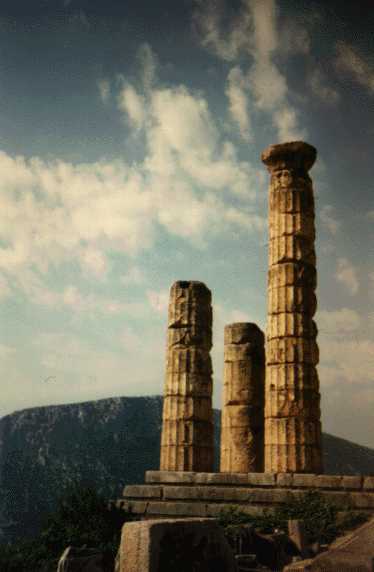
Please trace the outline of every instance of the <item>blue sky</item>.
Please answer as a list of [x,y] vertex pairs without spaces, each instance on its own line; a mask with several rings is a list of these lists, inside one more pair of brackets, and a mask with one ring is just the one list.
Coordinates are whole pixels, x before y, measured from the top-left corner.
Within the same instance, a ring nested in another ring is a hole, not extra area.
[[177,279],[202,279],[212,291],[214,308],[214,404],[220,405],[224,324],[235,321],[252,320],[265,329],[267,254],[267,174],[259,156],[268,144],[303,138],[318,148],[318,160],[312,170],[317,206],[318,313],[323,429],[374,448],[374,315],[373,190],[374,102],[374,10],[369,0],[354,3],[270,0],[158,2],[38,1],[3,1],[0,10],[0,202],[0,322],[1,416],[20,408],[122,395],[160,394],[163,388],[168,290]]

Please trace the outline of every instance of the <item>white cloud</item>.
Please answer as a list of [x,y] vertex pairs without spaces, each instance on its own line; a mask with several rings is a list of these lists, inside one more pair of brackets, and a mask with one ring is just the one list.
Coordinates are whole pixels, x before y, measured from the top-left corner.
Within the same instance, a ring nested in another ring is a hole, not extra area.
[[343,308],[338,310],[332,311],[322,310],[317,313],[317,322],[319,330],[322,333],[335,336],[343,336],[349,333],[358,331],[361,323],[360,316],[355,310],[347,308]]
[[241,52],[250,52],[252,41],[252,32],[253,28],[252,19],[252,15],[250,9],[250,0],[243,1],[240,9],[236,15],[227,24],[223,1],[197,0],[195,3],[197,7],[194,14],[193,21],[201,41],[202,45],[226,61],[233,61],[239,56]]
[[164,315],[167,311],[169,300],[169,292],[166,290],[157,291],[151,290],[146,291],[148,302],[154,312]]
[[281,74],[276,66],[269,60],[259,60],[253,67],[250,73],[249,78],[252,92],[254,97],[257,108],[264,111],[271,111],[284,101],[287,93],[287,83],[285,77]]
[[373,384],[374,358],[374,342],[368,339],[346,340],[343,338],[335,339],[329,340],[324,339],[324,343],[320,345],[322,366],[321,367],[321,382],[324,382],[322,372],[326,366],[328,376],[329,384],[337,383],[344,384]]
[[146,91],[149,91],[152,87],[156,80],[156,74],[158,66],[158,59],[156,55],[153,51],[151,47],[148,43],[143,43],[138,50],[137,57],[141,67],[141,78],[143,86]]
[[346,258],[343,257],[338,259],[337,264],[337,269],[335,275],[336,280],[344,285],[347,289],[350,294],[354,295],[358,292],[359,288],[359,282],[357,277],[357,273],[356,269],[352,263]]
[[340,95],[337,90],[332,87],[328,82],[328,78],[320,69],[316,68],[309,74],[308,83],[312,91],[312,93],[327,105],[332,106],[336,105],[340,99]]
[[238,125],[241,136],[245,141],[249,141],[251,137],[251,127],[248,106],[248,99],[247,94],[248,86],[240,68],[238,67],[233,67],[228,74],[228,80],[226,90],[226,94],[229,101],[229,110],[235,123]]
[[17,352],[16,348],[5,344],[1,344],[0,342],[0,360],[4,360],[12,356]]
[[[74,165],[63,161],[49,161],[36,158],[12,157],[0,150],[0,168],[2,175],[0,182],[0,269],[4,277],[1,289],[3,296],[9,294],[8,277],[36,303],[54,307],[64,304],[72,308],[89,309],[94,305],[93,299],[74,290],[76,284],[64,284],[61,289],[70,288],[65,295],[51,290],[43,281],[50,268],[73,263],[78,264],[84,277],[103,281],[111,269],[109,254],[116,253],[132,257],[141,251],[152,247],[160,231],[183,238],[201,248],[210,237],[234,230],[255,231],[264,229],[265,220],[252,207],[263,172],[238,158],[234,144],[222,138],[205,98],[182,86],[163,88],[152,84],[153,57],[149,48],[144,47],[142,56],[148,79],[148,91],[141,93],[129,84],[122,86],[118,101],[119,109],[130,118],[130,126],[135,133],[141,129],[145,139],[144,159],[130,166],[124,161],[100,162]],[[98,306],[109,310],[118,306],[102,301]],[[230,195],[235,196],[235,207],[230,199]]]
[[[250,97],[256,110],[268,114],[280,141],[302,138],[307,135],[305,128],[300,127],[297,111],[289,100],[289,90],[286,78],[274,60],[274,56],[283,51],[280,36],[276,0],[242,0],[239,14],[228,19],[220,3],[218,7],[215,2],[198,2],[199,9],[195,12],[195,19],[198,23],[201,43],[222,58],[231,61],[238,60],[239,56],[247,57],[250,68],[245,81],[236,74],[236,79],[242,79],[236,86],[229,83],[229,109],[239,126],[245,126],[248,117],[246,110],[248,103],[245,98]],[[300,51],[300,46],[294,47],[292,51]],[[296,29],[302,29],[298,23]],[[248,94],[244,93],[246,85]],[[245,127],[241,127],[242,134]]]
[[122,275],[120,278],[120,282],[125,285],[129,285],[136,284],[134,285],[142,284],[145,280],[144,272],[138,267],[136,266],[132,266],[134,267],[130,267],[126,274]]
[[374,94],[374,65],[362,55],[358,51],[355,47],[345,42],[341,41],[337,43],[336,48],[337,55],[335,60],[335,64],[338,71],[349,76],[360,85],[364,87],[372,94]]
[[135,88],[131,85],[125,85],[121,91],[118,97],[118,105],[121,110],[127,115],[130,121],[132,126],[138,129],[142,128],[144,126],[145,116],[146,116],[145,107],[144,97],[137,92]]
[[283,19],[283,23],[279,30],[279,44],[281,52],[286,56],[300,54],[305,55],[309,53],[311,49],[311,41],[309,32],[307,28],[308,20],[303,13],[301,17],[295,13],[292,18],[293,19],[287,18]]
[[283,106],[279,109],[273,112],[273,124],[277,127],[279,142],[290,141],[302,139],[306,137],[307,133],[306,129],[300,128],[298,124],[298,119],[296,110],[289,107]]
[[110,95],[110,85],[109,81],[108,81],[104,79],[98,81],[98,88],[101,100],[105,104],[109,101]]
[[95,248],[87,248],[82,250],[80,257],[81,266],[83,271],[86,271],[93,275],[97,278],[104,278],[108,271],[108,262],[106,257],[104,253],[99,250]]
[[328,230],[331,235],[335,236],[339,230],[341,225],[340,221],[337,220],[334,216],[334,208],[330,205],[325,205],[320,212],[320,219],[323,226]]

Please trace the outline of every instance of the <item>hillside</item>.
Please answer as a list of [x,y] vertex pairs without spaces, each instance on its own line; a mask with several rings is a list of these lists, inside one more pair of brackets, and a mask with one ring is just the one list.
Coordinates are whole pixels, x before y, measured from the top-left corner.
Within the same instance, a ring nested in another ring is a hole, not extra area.
[[[162,405],[162,397],[121,397],[70,405],[39,407],[17,412],[0,419],[0,525],[8,537],[31,536],[36,533],[44,516],[55,507],[57,500],[70,483],[78,481],[93,485],[108,498],[117,498],[126,484],[143,482],[145,470],[158,468]],[[332,474],[374,474],[374,450],[325,434],[323,440],[324,446],[325,472]],[[220,413],[215,411],[216,433],[216,450],[218,453]]]

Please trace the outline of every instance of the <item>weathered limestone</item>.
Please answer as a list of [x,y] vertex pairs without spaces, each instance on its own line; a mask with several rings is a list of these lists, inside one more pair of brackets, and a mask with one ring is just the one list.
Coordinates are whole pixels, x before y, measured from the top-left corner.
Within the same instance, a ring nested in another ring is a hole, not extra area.
[[178,281],[171,287],[168,320],[168,334],[166,375],[164,395],[160,469],[176,471],[212,471],[214,451],[213,446],[212,372],[210,352],[212,344],[212,321],[211,292],[203,283],[195,281]]
[[149,520],[141,522],[134,522],[125,524],[122,529],[120,549],[120,563],[119,568],[120,572],[169,572],[193,570],[204,572],[212,571],[219,572],[236,572],[235,559],[221,527],[213,519],[187,518],[183,519]]
[[268,285],[268,317],[266,339],[265,424],[265,471],[279,473],[295,472],[302,473],[321,473],[322,467],[319,383],[316,368],[319,358],[318,346],[316,342],[317,328],[313,319],[316,309],[316,259],[314,245],[315,234],[314,219],[314,201],[312,183],[308,173],[316,158],[316,148],[299,141],[271,146],[263,152],[262,159],[271,174],[269,194],[269,262]]
[[264,334],[254,323],[235,323],[225,326],[224,336],[224,372],[223,403],[221,429],[221,450],[220,471],[236,473],[263,472],[264,468],[264,369],[265,365],[264,344]]

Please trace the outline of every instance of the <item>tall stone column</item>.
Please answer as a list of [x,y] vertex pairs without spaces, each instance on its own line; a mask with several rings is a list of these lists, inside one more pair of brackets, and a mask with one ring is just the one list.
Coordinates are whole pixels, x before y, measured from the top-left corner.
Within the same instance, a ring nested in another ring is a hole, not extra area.
[[313,319],[316,309],[316,258],[314,244],[315,236],[313,187],[308,172],[316,159],[316,149],[305,142],[292,142],[271,146],[263,152],[262,159],[271,174],[269,193],[269,261],[268,284],[268,313],[266,351],[265,410],[265,472],[296,472],[321,473],[322,466],[319,380],[316,369],[319,358],[319,353],[316,341],[317,329]]
[[210,352],[212,345],[212,319],[211,292],[202,282],[192,281],[178,281],[171,286],[168,319],[168,332],[166,374],[164,396],[160,470],[213,472],[214,453],[213,430],[212,388],[212,366]]
[[220,468],[221,472],[263,472],[264,468],[264,383],[265,365],[264,334],[255,323],[235,323],[225,326],[224,334],[224,377],[221,431],[221,453]]

